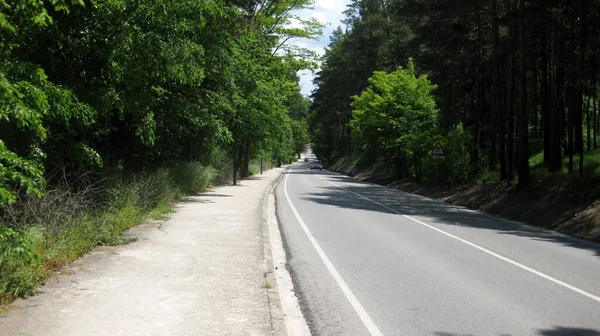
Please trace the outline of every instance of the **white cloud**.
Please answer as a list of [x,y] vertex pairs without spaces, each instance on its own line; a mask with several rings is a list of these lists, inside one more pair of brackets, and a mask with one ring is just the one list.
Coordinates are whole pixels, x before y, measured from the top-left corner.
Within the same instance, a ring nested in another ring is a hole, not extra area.
[[349,0],[315,0],[315,9],[323,9],[341,13],[345,10],[347,5],[349,4]]
[[[330,42],[330,36],[336,27],[344,25],[340,22],[344,19],[344,12],[351,0],[315,0],[314,10],[304,10],[294,13],[305,19],[313,17],[326,26],[323,31],[323,36],[317,40],[299,39],[293,42],[298,46],[310,49],[314,51],[319,55],[324,55],[325,48]],[[306,71],[302,71],[298,73],[300,77],[301,92],[308,96],[314,88],[312,81],[314,74]]]

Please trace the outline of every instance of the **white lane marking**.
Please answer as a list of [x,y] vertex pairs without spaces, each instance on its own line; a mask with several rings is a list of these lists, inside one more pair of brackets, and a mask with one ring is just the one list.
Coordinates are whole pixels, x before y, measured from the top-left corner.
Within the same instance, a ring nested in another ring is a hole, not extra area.
[[384,336],[381,332],[343,279],[324,252],[306,225],[294,206],[287,192],[287,184],[288,176],[287,173],[284,183],[284,194],[291,209],[302,228],[315,249],[329,271],[362,321],[372,336]]
[[[494,216],[478,210],[474,210],[458,206],[455,208],[465,211],[474,213],[491,219],[505,222],[512,225],[521,226],[531,229],[543,234],[548,234],[591,246],[595,248],[600,248],[600,243],[599,243],[560,232],[556,231],[552,231],[529,224],[496,216]],[[435,202],[443,206],[448,206],[448,203],[440,200],[406,192],[401,190],[369,183],[367,184],[393,190],[404,194],[408,194],[412,197],[419,198],[429,202]],[[338,173],[337,175],[343,177],[348,180],[355,181],[355,179]]]
[[481,251],[520,268],[543,278],[568,289],[587,297],[600,303],[600,297],[585,291],[579,288],[562,281],[539,271],[518,262],[494,252],[474,243],[471,242],[428,224],[414,218],[380,203],[337,184],[321,177],[320,175],[315,173],[320,179],[337,187],[378,205],[397,214],[404,216],[404,217],[424,226],[477,249]]

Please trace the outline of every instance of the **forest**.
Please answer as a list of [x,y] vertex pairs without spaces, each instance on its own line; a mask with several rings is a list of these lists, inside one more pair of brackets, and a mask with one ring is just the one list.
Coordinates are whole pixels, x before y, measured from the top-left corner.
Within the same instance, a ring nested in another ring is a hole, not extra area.
[[183,196],[199,192],[211,184],[237,182],[237,178],[257,173],[263,168],[291,162],[303,150],[308,139],[306,117],[310,101],[300,93],[297,71],[316,67],[314,53],[288,43],[295,38],[315,38],[321,34],[322,26],[314,19],[303,20],[292,13],[296,10],[308,8],[313,4],[308,0],[158,0],[138,1],[116,0],[0,0],[0,305],[16,297],[30,295],[51,271],[77,258],[95,246],[123,243],[122,231],[152,217],[158,218]]
[[438,140],[447,154],[439,163],[441,182],[447,185],[457,185],[481,176],[516,184],[521,190],[540,180],[557,184],[572,183],[589,188],[600,181],[600,155],[597,150],[599,130],[598,83],[600,43],[600,2],[590,0],[487,0],[483,1],[449,0],[353,0],[345,13],[344,25],[334,32],[315,81],[317,88],[312,95],[313,102],[309,118],[310,130],[315,152],[331,166],[341,161],[350,160],[358,166],[370,167],[378,174],[433,184],[435,163],[430,152]]

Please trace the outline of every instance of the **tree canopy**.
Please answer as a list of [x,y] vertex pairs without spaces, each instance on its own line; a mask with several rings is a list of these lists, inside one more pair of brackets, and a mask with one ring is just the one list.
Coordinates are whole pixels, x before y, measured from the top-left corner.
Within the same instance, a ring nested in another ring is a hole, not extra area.
[[260,152],[288,161],[299,149],[298,143],[306,140],[305,112],[298,114],[298,69],[314,67],[313,54],[289,44],[292,38],[314,38],[322,28],[315,20],[300,20],[299,24],[290,25],[297,18],[292,11],[311,7],[311,0],[204,1],[46,0],[0,1],[0,203],[14,203],[20,194],[41,195],[47,181],[57,175],[75,176],[89,170],[132,172],[146,171],[174,162],[197,161],[210,165],[223,156],[232,158],[235,172],[247,175],[249,160]]
[[[518,178],[519,187],[525,187],[530,181],[530,156],[539,154],[543,159],[543,167],[550,172],[567,171],[585,174],[584,153],[596,149],[599,131],[597,95],[598,53],[600,41],[596,33],[600,23],[600,8],[597,2],[588,0],[569,1],[501,0],[474,1],[422,0],[352,0],[346,12],[345,27],[340,27],[332,34],[322,67],[315,80],[317,88],[312,94],[313,102],[310,115],[312,136],[317,154],[330,161],[360,153],[354,142],[364,142],[362,132],[352,132],[351,124],[367,118],[361,114],[365,107],[352,102],[352,96],[369,96],[373,80],[381,81],[381,71],[392,73],[410,58],[414,59],[416,73],[424,73],[436,85],[435,100],[438,109],[436,131],[439,136],[448,136],[457,132],[466,134],[468,144],[461,143],[472,168],[466,174],[476,171],[499,171],[500,179],[509,181]],[[408,135],[407,130],[393,130],[397,141]],[[396,107],[396,113],[412,108],[409,104]],[[367,113],[383,113],[388,107],[381,107]],[[402,122],[395,117],[385,123]],[[426,141],[433,148],[435,138]],[[413,171],[408,177],[417,177]]]

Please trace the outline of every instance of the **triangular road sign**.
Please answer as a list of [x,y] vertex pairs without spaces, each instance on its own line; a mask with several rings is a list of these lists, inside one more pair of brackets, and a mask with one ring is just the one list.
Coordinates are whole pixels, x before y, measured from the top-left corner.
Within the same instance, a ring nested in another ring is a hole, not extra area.
[[438,141],[434,147],[432,151],[432,155],[437,156],[441,156],[445,155],[445,153],[442,146],[440,142]]

